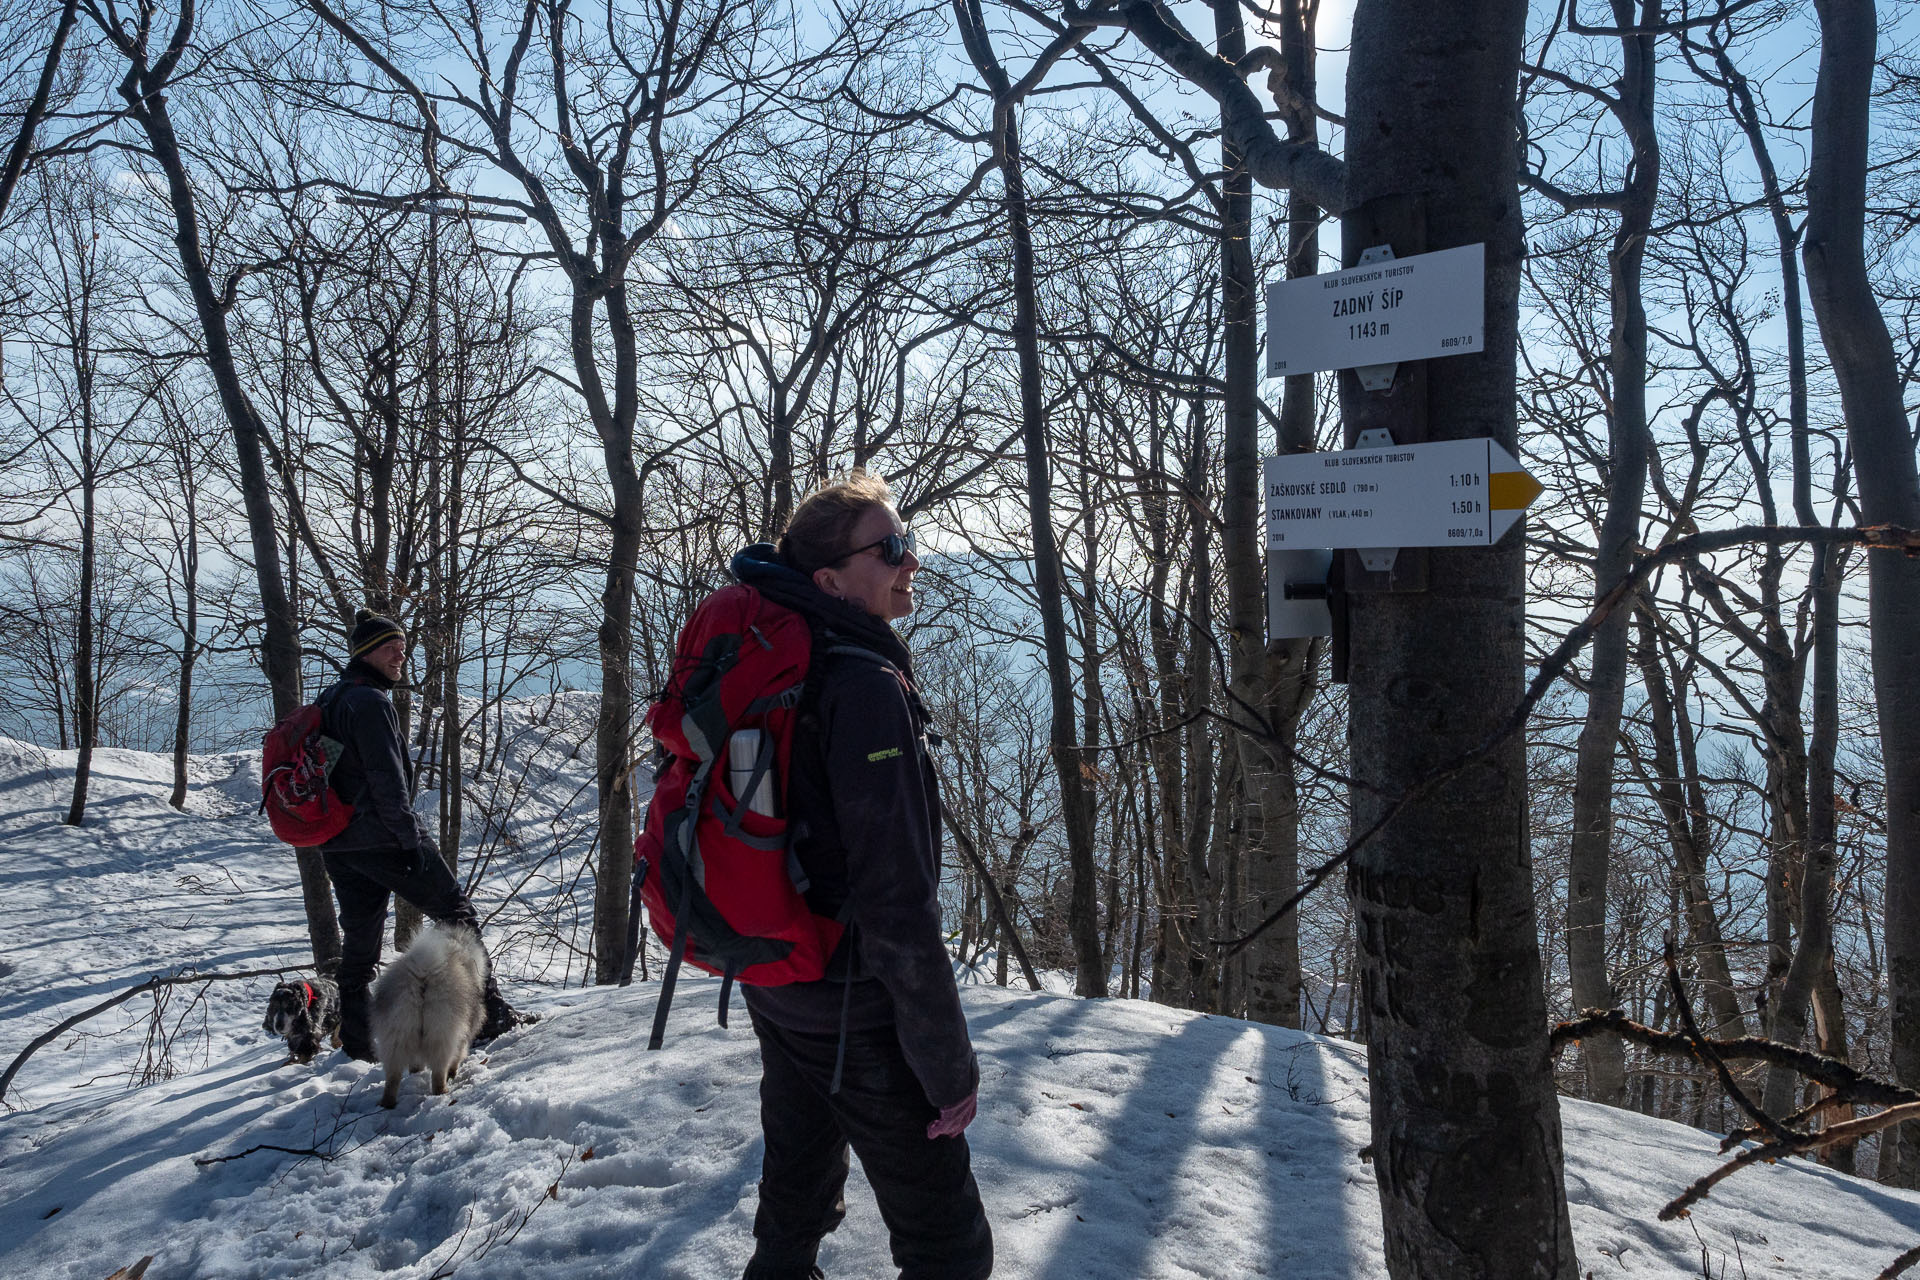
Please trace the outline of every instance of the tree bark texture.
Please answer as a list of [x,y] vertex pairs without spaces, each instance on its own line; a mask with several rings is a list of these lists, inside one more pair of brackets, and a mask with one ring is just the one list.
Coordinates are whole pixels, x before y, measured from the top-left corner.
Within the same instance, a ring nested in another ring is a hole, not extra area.
[[[596,414],[613,507],[598,643],[602,695],[595,732],[600,841],[595,907],[595,982],[605,985],[617,984],[623,966],[633,868],[634,825],[627,790],[633,755],[634,693],[632,667],[635,582],[642,529],[643,483],[634,459],[636,361],[634,332],[623,289],[608,292],[605,302],[615,355],[616,407],[605,419]],[[592,361],[591,302],[575,296],[575,368]]]
[[[1854,458],[1863,524],[1920,524],[1920,482],[1895,351],[1868,274],[1865,252],[1865,216],[1870,104],[1875,74],[1876,14],[1873,0],[1815,0],[1822,36],[1812,123],[1803,258],[1812,305],[1839,389]],[[1872,669],[1886,787],[1886,873],[1884,934],[1891,1022],[1891,1058],[1896,1081],[1920,1086],[1920,561],[1889,549],[1867,551]],[[1907,1125],[1886,1135],[1879,1176],[1900,1186],[1920,1186],[1920,1126]]]
[[[1250,872],[1256,918],[1264,919],[1274,905],[1297,890],[1299,875],[1299,786],[1291,754],[1298,744],[1298,728],[1317,691],[1323,642],[1304,638],[1273,638],[1266,643],[1259,692],[1267,724],[1278,741],[1269,745],[1267,768],[1259,775],[1259,804],[1264,847]],[[1292,143],[1312,146],[1317,140],[1314,11],[1300,0],[1281,0],[1279,80],[1269,82]],[[1290,917],[1274,930],[1285,937],[1276,945],[1280,964],[1272,969],[1260,963],[1257,943],[1250,985],[1250,1016],[1260,1018],[1264,1003],[1278,1003],[1274,1021],[1293,1027],[1304,1026],[1305,983],[1300,961],[1297,919]],[[1310,451],[1316,446],[1317,417],[1314,375],[1291,375],[1283,381],[1278,447],[1280,453]],[[1297,191],[1288,193],[1287,277],[1315,275],[1319,268],[1319,208]]]
[[[1186,948],[1180,959],[1185,972],[1181,982],[1189,1009],[1216,1008],[1218,965],[1209,939],[1219,936],[1217,910],[1221,900],[1219,868],[1208,859],[1208,839],[1214,823],[1218,773],[1225,764],[1217,755],[1213,728],[1202,712],[1214,702],[1214,558],[1208,514],[1196,504],[1188,525],[1191,584],[1186,596],[1189,601],[1185,716],[1191,717],[1184,733],[1184,788],[1176,811],[1185,819],[1174,844],[1183,863],[1180,876],[1188,902]],[[1191,446],[1183,478],[1187,494],[1205,494],[1210,459],[1201,405],[1192,405]]]
[[[1228,597],[1231,706],[1245,802],[1238,838],[1249,909],[1254,919],[1264,919],[1295,892],[1298,878],[1298,812],[1288,741],[1271,740],[1280,726],[1262,724],[1271,678],[1266,641],[1266,601],[1262,546],[1262,475],[1259,443],[1258,282],[1252,246],[1253,180],[1229,120],[1241,98],[1223,103],[1220,249],[1223,311],[1224,477],[1222,559]],[[1263,933],[1244,955],[1248,1018],[1289,1027],[1300,1026],[1302,981],[1297,914],[1292,913]],[[1239,59],[1247,53],[1244,23],[1237,0],[1215,0],[1216,40],[1224,58]]]
[[[1357,851],[1349,869],[1368,1030],[1374,1153],[1389,1274],[1399,1280],[1460,1276],[1575,1278],[1577,1268],[1565,1197],[1560,1119],[1547,1056],[1546,1015],[1530,861],[1524,744],[1514,735],[1408,808]],[[1475,0],[1440,22],[1416,0],[1364,0],[1355,16],[1348,89],[1347,205],[1414,196],[1425,203],[1427,248],[1486,244],[1485,352],[1426,362],[1425,430],[1431,440],[1489,436],[1516,447],[1515,358],[1522,237],[1516,166],[1516,94],[1527,8],[1518,0]],[[1358,786],[1352,790],[1353,829],[1366,832],[1392,803],[1452,760],[1487,743],[1517,707],[1525,678],[1523,544],[1517,533],[1495,548],[1432,551],[1427,592],[1355,594],[1351,599],[1350,742]],[[1343,259],[1356,262],[1371,234],[1364,215],[1348,213]],[[1350,424],[1370,411],[1356,377],[1341,376],[1342,409]]]

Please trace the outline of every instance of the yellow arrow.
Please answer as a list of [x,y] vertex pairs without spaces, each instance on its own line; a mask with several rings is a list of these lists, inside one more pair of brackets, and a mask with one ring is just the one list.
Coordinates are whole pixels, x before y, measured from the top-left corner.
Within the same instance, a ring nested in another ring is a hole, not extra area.
[[1525,510],[1543,491],[1543,486],[1532,476],[1523,470],[1490,473],[1488,479],[1489,507],[1493,510]]

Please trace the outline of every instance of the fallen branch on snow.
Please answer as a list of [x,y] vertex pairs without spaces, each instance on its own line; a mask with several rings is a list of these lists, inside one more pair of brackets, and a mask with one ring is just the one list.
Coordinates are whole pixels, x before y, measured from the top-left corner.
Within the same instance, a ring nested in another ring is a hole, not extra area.
[[[1758,1037],[1713,1041],[1700,1032],[1682,981],[1672,934],[1665,941],[1664,958],[1669,987],[1683,1027],[1682,1033],[1662,1032],[1628,1020],[1621,1010],[1590,1010],[1577,1019],[1555,1025],[1550,1035],[1550,1051],[1556,1053],[1587,1035],[1612,1033],[1664,1055],[1692,1057],[1715,1070],[1728,1094],[1754,1121],[1754,1126],[1729,1132],[1719,1146],[1723,1153],[1744,1142],[1766,1139],[1696,1180],[1657,1213],[1662,1222],[1684,1217],[1720,1183],[1744,1168],[1859,1140],[1901,1123],[1920,1120],[1920,1092],[1864,1074],[1845,1062]],[[1728,1061],[1760,1061],[1789,1068],[1831,1090],[1830,1094],[1782,1121],[1768,1114],[1741,1090],[1726,1065]],[[1802,1127],[1829,1107],[1850,1104],[1883,1106],[1879,1113],[1818,1129]],[[1898,1256],[1875,1280],[1892,1280],[1920,1261],[1920,1245]]]
[[[1841,1100],[1887,1107],[1920,1101],[1920,1092],[1868,1076],[1849,1064],[1830,1057],[1755,1036],[1732,1039],[1712,1039],[1705,1041],[1721,1059],[1732,1061],[1757,1061],[1784,1066],[1845,1096]],[[1660,1031],[1629,1020],[1622,1010],[1589,1010],[1580,1018],[1555,1024],[1550,1033],[1550,1051],[1555,1054],[1590,1035],[1610,1032],[1662,1056],[1689,1058],[1704,1062],[1685,1033]],[[1753,1130],[1741,1130],[1728,1137],[1735,1143]],[[1824,1107],[1835,1101],[1829,1097],[1816,1105]]]
[[68,1018],[27,1045],[0,1075],[0,1103],[4,1103],[7,1089],[30,1056],[72,1028],[143,993],[157,991],[179,985],[271,977],[278,978],[288,972],[312,969],[314,965],[288,965],[275,968],[221,973],[200,973],[190,967],[171,975],[156,975]]

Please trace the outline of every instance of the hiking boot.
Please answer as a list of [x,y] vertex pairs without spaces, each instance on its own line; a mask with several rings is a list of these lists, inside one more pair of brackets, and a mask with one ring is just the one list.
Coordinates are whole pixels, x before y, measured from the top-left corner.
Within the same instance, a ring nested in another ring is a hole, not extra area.
[[478,1045],[488,1042],[519,1026],[530,1025],[540,1020],[540,1014],[513,1009],[497,989],[487,991],[485,1003],[486,1015],[481,1028],[474,1037],[473,1044]]
[[741,1280],[825,1280],[824,1274],[817,1264],[804,1268],[775,1268],[756,1261],[750,1261]]
[[370,1063],[378,1061],[371,1037],[367,990],[362,988],[357,990],[342,989],[341,998],[339,1035],[341,1049],[352,1059]]

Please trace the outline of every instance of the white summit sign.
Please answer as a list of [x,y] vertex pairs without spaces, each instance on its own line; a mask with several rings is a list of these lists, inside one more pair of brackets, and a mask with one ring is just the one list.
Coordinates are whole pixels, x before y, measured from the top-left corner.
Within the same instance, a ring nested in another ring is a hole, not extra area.
[[1276,550],[1487,546],[1499,541],[1543,488],[1504,447],[1488,437],[1471,439],[1271,457],[1264,460],[1268,548]]
[[1283,376],[1480,352],[1484,346],[1484,245],[1478,243],[1408,257],[1367,262],[1347,270],[1268,284],[1267,375]]

